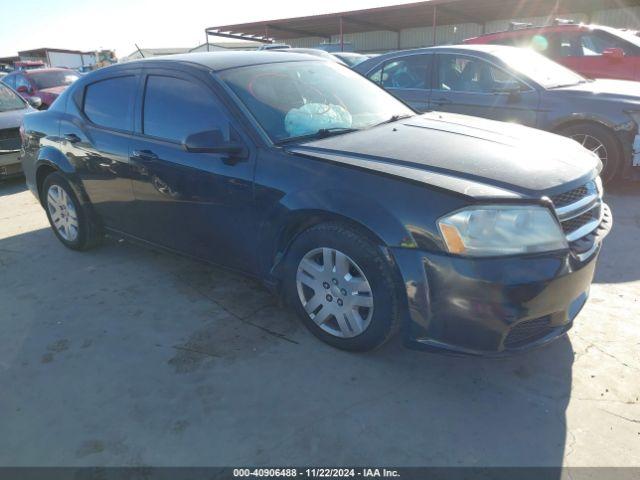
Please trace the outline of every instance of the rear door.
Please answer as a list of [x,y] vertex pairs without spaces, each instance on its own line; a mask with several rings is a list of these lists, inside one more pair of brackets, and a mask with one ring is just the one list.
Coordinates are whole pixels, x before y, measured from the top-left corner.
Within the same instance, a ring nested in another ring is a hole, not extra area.
[[429,97],[431,89],[431,82],[433,54],[414,54],[390,59],[380,65],[368,74],[369,78],[380,85],[392,94],[419,112],[426,112],[429,107]]
[[[143,82],[143,101],[140,108],[138,133],[132,144],[131,160],[135,166],[134,190],[137,201],[137,236],[172,249],[245,271],[253,271],[255,267],[255,239],[256,229],[253,205],[253,182],[255,153],[250,140],[219,99],[212,85],[202,78],[178,70],[162,69],[146,69]],[[240,157],[231,157],[227,154],[188,152],[182,144],[188,135],[217,129],[227,141],[238,141],[247,147],[247,152]]]
[[436,81],[431,95],[430,106],[433,110],[457,113],[510,122],[536,127],[539,105],[539,94],[537,90],[521,81],[505,70],[483,59],[465,54],[437,54],[436,59]]
[[93,206],[107,227],[127,232],[133,229],[133,206],[134,198],[131,181],[131,165],[129,161],[129,152],[133,130],[133,115],[140,76],[140,72],[134,68],[103,75],[77,91],[67,104],[67,114],[62,117],[60,124],[60,133],[63,150],[70,163],[74,165],[77,173]]

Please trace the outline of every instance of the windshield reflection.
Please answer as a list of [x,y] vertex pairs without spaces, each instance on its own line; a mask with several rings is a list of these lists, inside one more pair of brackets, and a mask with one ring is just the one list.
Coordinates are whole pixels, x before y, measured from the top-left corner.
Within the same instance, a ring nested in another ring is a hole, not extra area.
[[252,114],[274,143],[279,143],[292,139],[308,137],[315,134],[325,135],[329,132],[337,134],[363,129],[386,121],[395,116],[414,115],[412,110],[382,89],[348,68],[332,62],[320,61],[303,61],[266,64],[233,69],[223,72],[220,76]]

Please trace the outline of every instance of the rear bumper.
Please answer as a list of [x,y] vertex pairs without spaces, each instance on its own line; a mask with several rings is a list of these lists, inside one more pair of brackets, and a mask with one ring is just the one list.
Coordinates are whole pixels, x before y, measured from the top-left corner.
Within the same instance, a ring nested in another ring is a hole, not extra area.
[[7,151],[3,150],[0,153],[0,178],[21,175],[22,173],[22,167],[20,161],[20,150],[11,150]]
[[408,318],[404,331],[405,342],[409,348],[430,349],[443,349],[457,353],[481,355],[502,355],[527,349],[545,344],[561,336],[570,329],[575,319],[587,300],[603,238],[611,228],[610,224],[604,226],[588,258],[581,259],[572,251],[504,258],[467,258],[403,248],[391,249],[402,276],[407,294]]

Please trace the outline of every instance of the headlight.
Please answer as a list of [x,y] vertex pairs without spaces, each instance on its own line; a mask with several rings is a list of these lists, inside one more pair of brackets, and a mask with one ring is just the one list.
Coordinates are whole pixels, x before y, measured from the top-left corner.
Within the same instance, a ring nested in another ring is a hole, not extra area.
[[439,228],[449,253],[478,257],[497,256],[551,251],[569,248],[565,236],[556,220],[547,208],[536,206],[496,206],[469,207],[439,219]]

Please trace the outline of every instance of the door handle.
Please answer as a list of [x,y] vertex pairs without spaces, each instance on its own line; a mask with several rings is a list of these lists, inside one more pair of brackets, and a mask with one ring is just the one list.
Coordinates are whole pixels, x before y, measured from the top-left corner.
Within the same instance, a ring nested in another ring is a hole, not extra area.
[[134,150],[132,153],[132,157],[139,160],[144,161],[151,161],[156,160],[159,158],[154,152],[144,149],[146,150]]
[[448,105],[453,103],[452,100],[445,98],[440,98],[432,101],[434,105],[442,106],[444,105]]
[[64,139],[70,143],[72,143],[72,144],[80,142],[81,140],[79,136],[75,134],[71,133],[66,133],[68,134],[64,134]]

